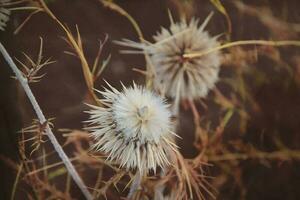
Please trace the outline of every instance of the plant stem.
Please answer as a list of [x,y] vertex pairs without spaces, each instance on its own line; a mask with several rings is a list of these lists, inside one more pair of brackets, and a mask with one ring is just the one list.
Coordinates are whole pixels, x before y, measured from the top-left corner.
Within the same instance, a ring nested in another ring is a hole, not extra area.
[[143,177],[140,172],[137,172],[131,185],[130,190],[127,196],[127,198],[128,200],[132,199],[132,198],[139,188],[141,184],[142,180],[142,176]]
[[[48,124],[46,125],[45,134],[47,135],[51,142],[55,150],[58,154],[65,166],[70,175],[71,175],[73,179],[84,195],[88,200],[92,200],[92,197],[90,193],[87,189],[85,185],[66,154],[57,140],[51,129]],[[44,115],[29,86],[28,83],[27,79],[23,77],[21,73],[4,47],[0,41],[0,51],[3,55],[5,59],[15,74],[30,101],[36,113],[40,123],[41,124],[47,123],[47,121]]]
[[[100,0],[98,1],[104,5],[104,6],[109,8],[114,11],[127,18],[134,28],[138,36],[141,43],[143,43],[147,40],[145,40],[142,32],[138,24],[131,15],[127,12],[121,7],[112,1],[104,0]],[[156,74],[153,64],[148,54],[145,53],[144,56],[145,56],[146,66],[146,72],[147,70],[146,79],[146,84],[147,88],[151,88],[152,84],[153,78]]]
[[294,150],[277,150],[279,151],[269,152],[261,152],[261,151],[250,153],[228,153],[220,155],[208,155],[207,157],[209,162],[218,162],[234,160],[243,160],[256,159],[275,160],[290,160],[294,159],[295,160],[299,160],[300,158],[300,151]]
[[11,200],[14,200],[15,198],[16,189],[20,178],[21,173],[23,169],[23,163],[19,165],[19,167],[15,180],[13,187],[12,193],[11,196]]
[[184,58],[194,58],[203,56],[213,52],[216,51],[223,49],[228,48],[235,46],[248,45],[258,45],[277,46],[289,46],[287,45],[294,46],[300,46],[300,41],[296,40],[279,41],[275,41],[257,40],[247,40],[243,41],[238,41],[230,42],[225,44],[208,50],[196,52],[188,53],[183,55]]

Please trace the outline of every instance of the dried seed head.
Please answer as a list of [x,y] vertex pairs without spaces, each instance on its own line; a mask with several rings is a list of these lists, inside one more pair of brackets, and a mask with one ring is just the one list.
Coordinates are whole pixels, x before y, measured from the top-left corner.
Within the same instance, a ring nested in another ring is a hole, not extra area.
[[218,78],[220,62],[220,53],[217,51],[198,57],[188,58],[187,54],[195,52],[204,51],[214,48],[219,45],[216,39],[218,37],[211,37],[204,29],[212,15],[209,15],[205,21],[199,26],[198,20],[192,19],[188,24],[185,19],[174,24],[171,19],[171,25],[168,30],[164,28],[153,37],[155,42],[154,44],[148,43],[138,43],[126,40],[116,42],[117,44],[138,49],[138,51],[134,50],[126,50],[121,52],[128,53],[147,53],[150,58],[151,65],[153,65],[155,72],[154,83],[154,87],[168,96],[180,99],[192,99],[206,96],[209,90],[213,88]]
[[108,84],[110,88],[103,91],[98,91],[105,97],[101,101],[106,107],[90,106],[93,109],[87,112],[90,114],[90,120],[87,121],[91,124],[88,128],[95,140],[94,149],[103,152],[108,155],[108,159],[117,161],[121,166],[131,170],[137,168],[141,172],[147,172],[152,169],[155,172],[158,166],[162,168],[168,164],[168,152],[175,150],[176,146],[170,141],[172,137],[170,117],[170,113],[167,106],[161,98],[150,91],[136,85],[130,88],[123,87],[122,93]]

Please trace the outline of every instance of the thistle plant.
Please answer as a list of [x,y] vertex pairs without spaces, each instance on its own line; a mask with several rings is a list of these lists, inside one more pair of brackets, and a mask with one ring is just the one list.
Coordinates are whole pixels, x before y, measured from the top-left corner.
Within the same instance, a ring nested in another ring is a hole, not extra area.
[[172,136],[176,135],[171,130],[172,125],[170,119],[171,115],[167,105],[159,96],[148,90],[134,83],[132,87],[127,88],[123,85],[122,91],[119,91],[107,83],[109,88],[105,88],[105,91],[96,91],[103,95],[103,99],[99,100],[104,107],[89,105],[92,109],[88,112],[90,115],[90,120],[86,121],[90,124],[88,128],[95,141],[92,149],[103,152],[108,156],[108,160],[114,160],[119,163],[120,167],[124,167],[128,170],[133,169],[137,169],[139,173],[143,174],[152,171],[155,173],[158,167],[163,169],[168,165],[170,165],[169,158],[170,151],[176,151],[176,146],[173,142]]
[[204,21],[203,23],[199,25],[199,19],[193,18],[188,22],[184,19],[175,23],[171,17],[171,26],[167,29],[163,27],[153,38],[155,43],[146,42],[138,43],[125,39],[122,41],[117,41],[116,43],[123,46],[138,49],[136,50],[122,50],[121,53],[130,53],[137,54],[144,53],[149,55],[151,64],[153,66],[155,73],[153,82],[155,90],[156,89],[167,96],[179,99],[195,99],[205,97],[209,91],[213,88],[218,79],[218,75],[221,62],[221,57],[219,51],[215,51],[205,56],[194,58],[190,58],[186,57],[186,54],[207,49],[211,49],[220,45],[216,38],[219,36],[212,37],[208,32],[204,30],[212,15],[211,13]]

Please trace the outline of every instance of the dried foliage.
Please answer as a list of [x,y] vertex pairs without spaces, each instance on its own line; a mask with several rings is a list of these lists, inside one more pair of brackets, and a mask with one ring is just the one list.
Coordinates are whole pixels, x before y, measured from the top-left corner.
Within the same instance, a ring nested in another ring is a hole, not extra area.
[[27,54],[23,53],[23,54],[27,60],[27,61],[26,65],[25,62],[21,62],[20,60],[16,59],[19,64],[21,65],[25,72],[22,72],[22,73],[25,79],[26,78],[29,83],[35,82],[39,82],[46,74],[38,75],[38,72],[44,67],[55,62],[56,61],[51,61],[51,58],[49,58],[44,61],[43,60],[43,40],[44,39],[40,38],[40,45],[37,61],[33,61]]
[[[244,171],[252,164],[269,167],[286,163],[299,162],[300,158],[299,146],[295,148],[288,145],[282,139],[282,133],[272,133],[266,137],[261,129],[249,131],[249,126],[257,115],[262,113],[264,109],[253,92],[254,88],[270,82],[269,74],[276,76],[284,73],[287,82],[293,84],[299,89],[300,59],[298,54],[294,53],[283,59],[282,50],[292,52],[300,46],[299,35],[299,24],[291,24],[274,16],[269,8],[259,8],[265,12],[257,10],[257,7],[244,4],[241,0],[230,4],[239,12],[258,19],[262,25],[270,31],[270,39],[240,40],[232,41],[232,34],[236,28],[232,22],[229,10],[218,0],[207,1],[215,10],[221,13],[226,25],[226,38],[220,37],[220,44],[211,48],[202,48],[182,53],[180,59],[200,60],[206,56],[220,51],[222,65],[218,83],[214,88],[210,86],[211,91],[207,97],[203,98],[191,98],[169,99],[170,103],[180,105],[179,111],[173,113],[174,122],[177,126],[174,131],[181,137],[176,139],[182,152],[173,151],[169,157],[170,165],[164,169],[156,169],[156,164],[148,168],[154,169],[152,173],[139,174],[129,166],[125,169],[120,167],[119,163],[103,152],[94,152],[91,148],[95,142],[86,130],[55,129],[51,119],[42,124],[35,120],[27,127],[20,131],[19,144],[20,162],[15,162],[0,155],[0,159],[17,172],[12,191],[11,199],[15,199],[18,193],[25,194],[27,199],[79,199],[77,191],[72,187],[72,181],[62,162],[57,159],[54,152],[47,145],[47,140],[43,137],[45,125],[51,125],[52,129],[63,136],[64,140],[62,147],[70,152],[70,159],[85,182],[94,199],[152,199],[159,200],[176,199],[180,200],[197,199],[222,199],[222,189],[233,183],[238,189],[238,199],[246,199],[248,192],[243,179]],[[43,13],[56,23],[58,29],[63,30],[63,39],[68,45],[70,50],[58,50],[77,57],[80,61],[87,92],[84,101],[103,112],[94,113],[91,123],[101,123],[101,137],[107,133],[105,125],[113,123],[113,117],[107,118],[103,117],[108,111],[103,108],[107,102],[103,101],[108,92],[113,103],[118,98],[107,91],[101,93],[102,97],[98,97],[95,92],[96,82],[103,77],[103,72],[109,64],[110,56],[103,58],[103,51],[108,40],[107,34],[104,40],[99,42],[99,47],[93,62],[88,61],[83,43],[83,38],[76,24],[75,34],[51,11],[43,0],[27,0],[13,3],[11,11],[25,10],[31,12],[28,18],[16,29],[15,33],[19,32],[32,16],[38,13]],[[161,93],[155,86],[158,70],[154,70],[159,64],[152,61],[153,52],[146,51],[156,49],[155,42],[160,43],[158,36],[154,42],[145,41],[143,31],[133,17],[124,9],[113,1],[98,0],[99,5],[109,8],[111,12],[116,12],[125,17],[135,30],[139,41],[126,41],[125,46],[133,46],[142,50],[138,52],[145,58],[145,70],[135,70],[145,75],[145,86],[149,89]],[[40,37],[40,46],[38,56],[35,62],[29,55],[23,53],[27,61],[20,61],[16,59],[23,69],[21,74],[30,82],[37,82],[46,77],[39,72],[44,66],[54,63],[49,59],[43,59],[43,39]],[[116,138],[114,130],[110,130],[111,137],[107,137],[98,144],[97,149],[109,149],[106,153],[112,154],[117,151],[119,146],[103,147],[103,143],[111,144],[110,138]],[[193,120],[188,120],[187,131],[193,129],[194,134],[188,134],[181,130],[185,128],[181,119],[185,117],[185,113],[189,113]],[[266,59],[272,63],[273,68],[267,71],[258,67],[261,58]],[[261,147],[254,138],[258,136],[269,138],[269,148]],[[184,16],[185,9],[177,9],[190,1],[180,3],[172,1],[180,16]],[[183,146],[182,140],[188,141],[189,145],[193,147],[193,153],[186,157],[185,149],[190,147]],[[4,30],[6,20],[2,15],[7,11],[0,10],[0,29]],[[121,158],[124,166],[133,154],[128,154],[126,158]],[[173,39],[172,34],[164,34],[164,40]],[[187,96],[192,95],[189,91],[184,90]],[[162,77],[161,80],[167,80],[169,84],[175,84]],[[97,133],[99,127],[91,130]],[[161,52],[156,52],[160,60]],[[135,163],[134,168],[140,165]],[[188,10],[194,7],[190,6]]]

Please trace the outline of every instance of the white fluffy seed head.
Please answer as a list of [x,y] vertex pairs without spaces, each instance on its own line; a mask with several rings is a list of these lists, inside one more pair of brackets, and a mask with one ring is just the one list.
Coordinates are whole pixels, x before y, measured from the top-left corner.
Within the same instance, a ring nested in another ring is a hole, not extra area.
[[175,150],[176,146],[170,141],[172,137],[170,117],[171,115],[166,104],[161,98],[150,91],[134,84],[130,89],[123,86],[123,92],[119,91],[109,85],[110,89],[106,89],[100,92],[104,97],[101,101],[106,107],[90,106],[93,109],[87,112],[91,115],[88,121],[90,124],[88,128],[95,140],[94,149],[103,152],[108,155],[108,159],[116,161],[122,167],[129,169],[133,169],[137,168],[142,173],[152,170],[155,172],[157,167],[163,168],[169,163],[168,158],[168,154],[171,150]]
[[[209,90],[213,88],[218,78],[221,57],[219,52],[215,51],[200,57],[188,58],[184,56],[189,53],[205,51],[216,47],[220,44],[217,41],[216,37],[211,37],[208,32],[204,30],[211,16],[210,14],[205,21],[199,26],[198,20],[192,19],[188,24],[185,19],[175,23],[172,22],[169,29],[162,28],[154,37],[155,44],[147,43],[138,43],[127,40],[120,42],[115,42],[121,45],[129,47],[136,48],[149,55],[151,63],[155,70],[154,84],[155,88],[168,96],[183,99],[193,99],[206,96]],[[125,53],[142,53],[139,51],[122,51]]]

